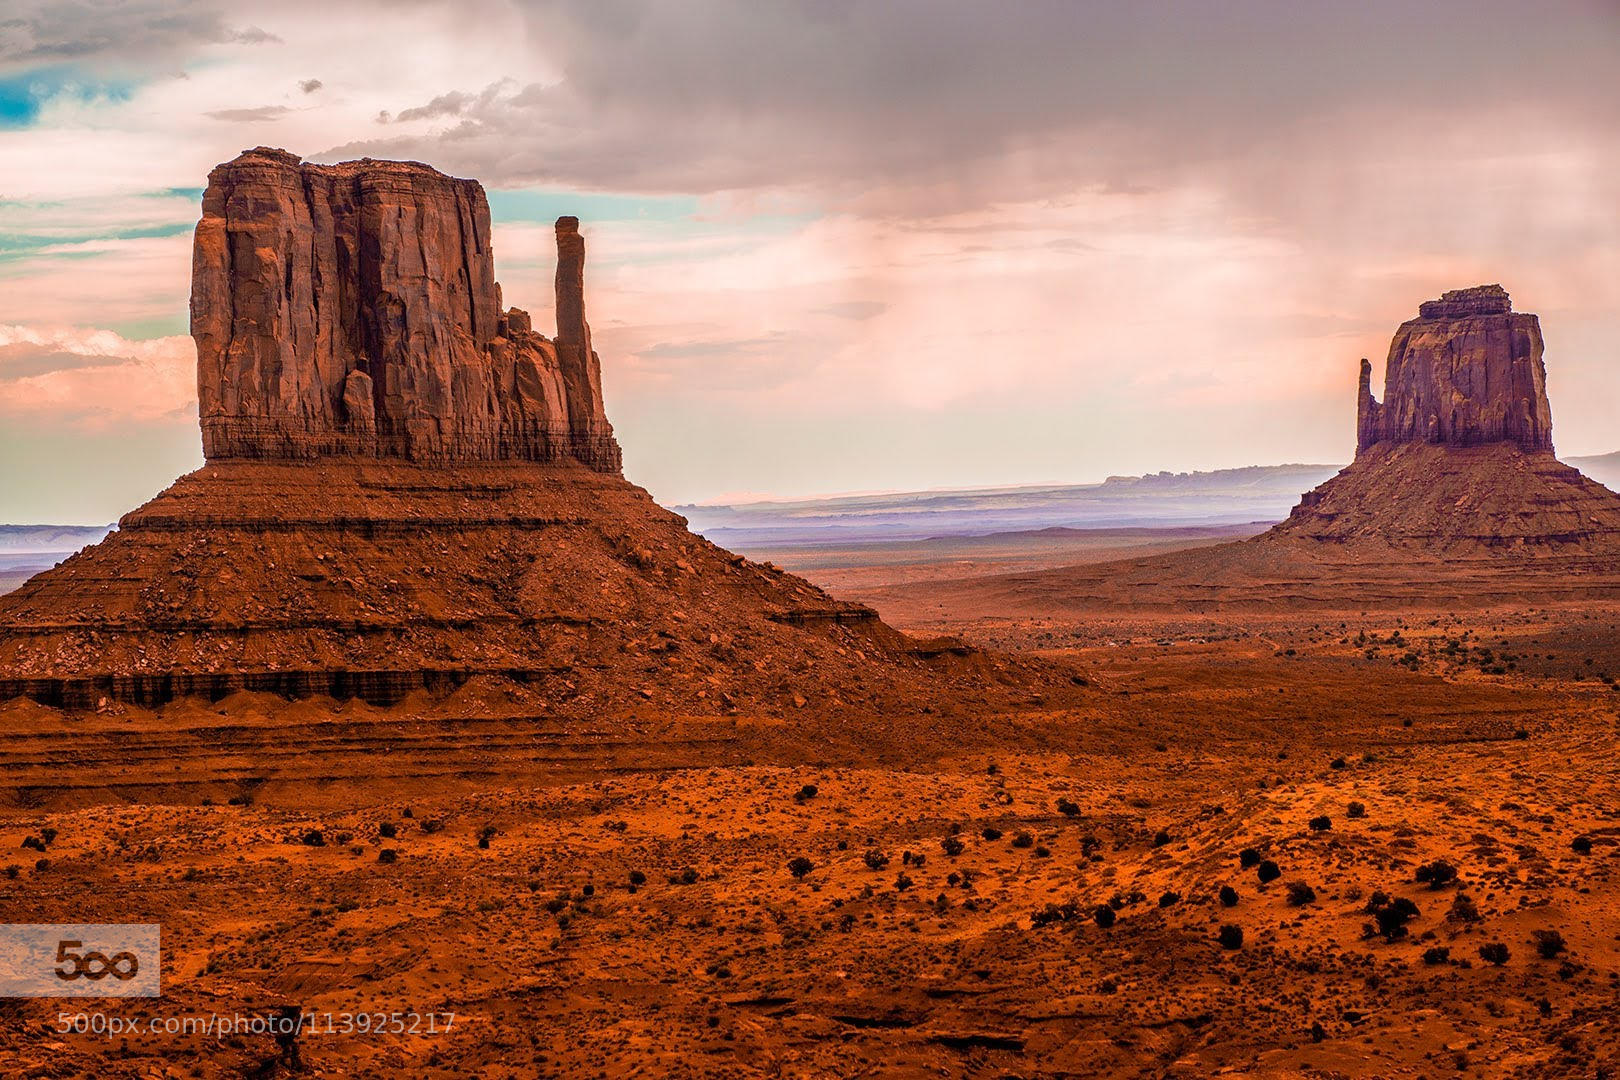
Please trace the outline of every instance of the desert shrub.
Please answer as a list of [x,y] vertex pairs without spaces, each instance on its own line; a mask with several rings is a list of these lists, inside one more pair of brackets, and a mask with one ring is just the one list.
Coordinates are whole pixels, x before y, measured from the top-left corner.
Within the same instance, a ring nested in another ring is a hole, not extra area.
[[1359,801],[1351,801],[1346,808],[1346,814],[1348,818],[1355,819],[1360,819],[1366,817],[1366,808],[1365,804]]
[[646,874],[642,871],[638,869],[630,871],[628,878],[631,885],[639,887],[645,884],[647,880]]
[[942,849],[947,856],[953,858],[961,854],[965,846],[961,840],[955,836],[947,836],[942,840],[941,845]]
[[30,835],[25,837],[21,843],[20,847],[25,850],[34,850],[42,853],[46,851],[46,845],[42,839],[34,835]]
[[1093,912],[1093,919],[1098,926],[1105,929],[1113,926],[1117,918],[1115,910],[1107,904],[1097,906]]
[[895,883],[896,890],[903,892],[909,889],[914,885],[914,881],[906,873],[902,872],[897,876]]
[[1592,843],[1591,838],[1583,835],[1574,838],[1571,842],[1571,846],[1572,850],[1581,855],[1586,855],[1590,853],[1592,848]]
[[442,831],[444,827],[443,821],[439,819],[426,819],[421,822],[420,827],[422,832],[432,834]]
[[863,854],[863,861],[868,868],[874,871],[881,871],[889,864],[890,858],[884,853],[876,849],[870,849]]
[[5,875],[7,879],[14,880],[18,878],[20,874],[20,867],[15,864],[8,864],[5,869]]
[[1034,846],[1034,838],[1032,834],[1026,831],[1018,831],[1011,840],[1011,846],[1015,848],[1026,849]]
[[1155,835],[1152,842],[1154,847],[1161,847],[1170,843],[1172,839],[1168,831],[1160,829]]
[[48,871],[51,866],[51,860],[48,858],[40,858],[34,863],[34,868],[37,873],[42,873]]
[[378,837],[391,839],[397,837],[397,826],[392,822],[385,821],[378,825]]
[[1218,935],[1218,941],[1222,948],[1233,950],[1241,948],[1244,940],[1244,933],[1242,928],[1235,924],[1223,924],[1220,929]]
[[996,841],[1002,838],[1003,834],[1001,830],[991,826],[985,826],[981,832],[981,836],[988,841]]
[[1406,936],[1408,922],[1420,914],[1420,910],[1414,902],[1404,897],[1391,899],[1381,892],[1376,892],[1365,910],[1374,917],[1378,931],[1387,941],[1394,941]]
[[1068,817],[1075,817],[1081,815],[1081,809],[1076,803],[1066,798],[1061,797],[1057,800],[1056,807],[1059,812]]
[[1180,894],[1174,891],[1166,891],[1159,897],[1158,904],[1159,908],[1168,908],[1180,902],[1181,898]]
[[1286,885],[1287,903],[1291,906],[1304,906],[1315,902],[1316,896],[1314,889],[1305,882],[1296,880]]
[[398,851],[390,848],[379,849],[377,860],[380,863],[389,864],[397,862],[398,858]]
[[1533,934],[1538,953],[1543,959],[1553,959],[1566,950],[1566,943],[1561,933],[1556,930],[1536,930]]
[[1245,848],[1240,851],[1239,856],[1240,866],[1245,869],[1253,867],[1257,865],[1261,862],[1261,855],[1255,848]]
[[1474,901],[1464,893],[1459,892],[1455,896],[1452,904],[1445,917],[1448,922],[1475,923],[1481,921],[1482,917]]
[[1239,901],[1239,895],[1235,889],[1229,885],[1223,885],[1219,891],[1219,900],[1222,906],[1229,907],[1236,906]]
[[796,801],[802,804],[816,797],[819,793],[818,787],[814,784],[807,783],[796,793],[794,797]]
[[318,847],[325,846],[326,841],[321,830],[317,829],[311,829],[302,834],[301,841],[305,846]]
[[53,843],[59,834],[57,829],[50,827],[43,827],[40,831],[40,836],[46,846]]
[[482,849],[488,849],[492,840],[497,833],[497,829],[491,825],[487,825],[480,830],[478,835],[477,846]]
[[1415,881],[1427,883],[1431,889],[1437,890],[1457,880],[1457,868],[1444,859],[1438,859],[1432,862],[1420,865],[1415,872]]
[[1437,966],[1449,962],[1450,956],[1450,949],[1446,946],[1434,946],[1425,950],[1422,961],[1428,966]]
[[1330,768],[1337,770],[1341,770],[1347,768],[1347,763],[1346,759],[1342,757],[1334,758],[1330,763]]
[[1263,884],[1276,880],[1281,876],[1281,870],[1277,863],[1271,860],[1265,860],[1259,864],[1257,872],[1259,881]]
[[814,869],[814,864],[806,856],[797,856],[789,861],[788,868],[793,877],[797,879],[802,879]]
[[1051,854],[1050,849],[1044,846],[1037,845],[1034,849],[1033,853],[1036,858],[1048,858]]
[[671,884],[688,885],[695,884],[699,879],[699,873],[695,868],[690,866],[685,868],[677,875],[671,876]]
[[1332,825],[1331,818],[1325,814],[1311,819],[1308,824],[1310,829],[1314,831],[1326,831],[1331,829]]
[[1497,942],[1479,946],[1478,955],[1486,962],[1496,966],[1506,964],[1510,957],[1510,951],[1505,944]]
[[1058,923],[1070,922],[1079,916],[1080,911],[1078,903],[1071,901],[1061,905],[1048,903],[1043,909],[1032,914],[1031,921],[1033,927],[1041,927]]

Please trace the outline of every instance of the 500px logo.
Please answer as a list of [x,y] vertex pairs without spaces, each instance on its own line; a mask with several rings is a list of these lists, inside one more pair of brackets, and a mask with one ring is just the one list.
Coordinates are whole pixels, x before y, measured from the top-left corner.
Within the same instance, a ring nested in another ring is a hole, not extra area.
[[139,972],[139,960],[135,953],[125,949],[110,956],[98,951],[79,954],[72,951],[83,947],[83,942],[78,940],[62,940],[57,943],[57,963],[69,962],[68,969],[56,968],[57,977],[65,982],[81,978],[99,980],[111,975],[121,980],[133,979]]
[[154,924],[0,924],[0,997],[156,997],[160,995],[160,927]]

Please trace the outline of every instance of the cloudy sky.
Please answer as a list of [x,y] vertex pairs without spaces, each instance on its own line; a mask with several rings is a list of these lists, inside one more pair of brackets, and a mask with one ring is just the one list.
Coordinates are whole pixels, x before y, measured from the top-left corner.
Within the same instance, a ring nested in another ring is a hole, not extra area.
[[725,497],[1100,479],[1111,474],[1349,458],[1357,359],[1383,356],[1395,326],[1442,289],[1498,281],[1543,322],[1559,450],[1570,455],[1620,449],[1620,1],[1302,3],[1297,0],[965,3],[958,0],[400,1],[383,4],[10,0],[0,12],[0,521],[108,522],[199,462],[192,345],[185,335],[190,236],[207,170],[247,147],[272,144],[324,163],[362,155],[411,157],[489,187],[504,296],[549,326],[552,218],[578,212],[590,243],[587,301],[629,476],[667,503]]

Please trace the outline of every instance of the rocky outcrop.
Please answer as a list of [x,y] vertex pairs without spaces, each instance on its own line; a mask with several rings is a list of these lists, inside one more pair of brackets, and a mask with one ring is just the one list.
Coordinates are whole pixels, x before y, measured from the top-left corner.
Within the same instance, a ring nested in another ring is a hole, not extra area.
[[1303,542],[1310,548],[1396,549],[1419,557],[1611,557],[1620,550],[1620,496],[1554,458],[1540,326],[1536,315],[1512,312],[1508,295],[1498,284],[1448,292],[1421,305],[1419,317],[1402,324],[1393,339],[1386,368],[1384,403],[1371,396],[1371,363],[1361,361],[1358,395],[1358,450],[1353,464],[1304,496],[1289,518],[1255,542],[1262,548],[1275,541]]
[[1362,359],[1358,400],[1358,457],[1380,444],[1422,443],[1452,446],[1478,446],[1508,441],[1529,452],[1552,452],[1551,417],[1546,391],[1541,330],[1536,315],[1512,312],[1509,295],[1497,284],[1447,292],[1440,299],[1420,304],[1419,317],[1403,324],[1394,336],[1386,362],[1384,401],[1380,404],[1371,393],[1371,364]]
[[421,163],[364,160],[328,166],[309,164],[284,151],[258,148],[214,169],[209,178],[194,247],[191,323],[197,346],[201,424],[206,458],[302,459],[332,455],[395,457],[428,462],[514,459],[547,462],[571,458],[600,471],[619,472],[621,455],[603,408],[599,361],[591,349],[583,308],[583,242],[574,218],[559,219],[558,336],[555,342],[533,331],[525,311],[504,311],[494,271],[488,203],[477,181],[451,178]]

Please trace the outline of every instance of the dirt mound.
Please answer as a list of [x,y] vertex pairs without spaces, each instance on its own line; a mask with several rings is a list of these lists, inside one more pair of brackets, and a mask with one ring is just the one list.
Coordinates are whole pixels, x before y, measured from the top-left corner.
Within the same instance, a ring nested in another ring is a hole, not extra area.
[[187,694],[217,699],[239,690],[393,703],[416,689],[443,693],[480,674],[531,687],[547,702],[587,709],[647,703],[703,712],[877,703],[933,672],[951,668],[970,683],[979,675],[974,659],[931,648],[923,658],[910,640],[884,626],[868,607],[838,601],[800,578],[737,557],[688,532],[681,519],[621,478],[581,466],[499,462],[430,466],[376,460],[325,459],[298,463],[231,461],[210,463],[123,519],[119,531],[0,600],[0,693],[83,709],[106,699],[153,705]]

